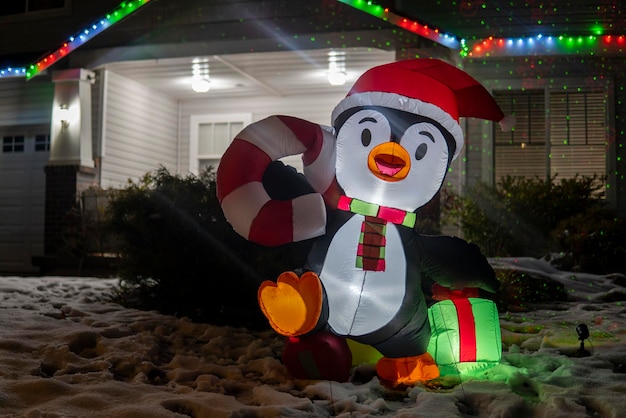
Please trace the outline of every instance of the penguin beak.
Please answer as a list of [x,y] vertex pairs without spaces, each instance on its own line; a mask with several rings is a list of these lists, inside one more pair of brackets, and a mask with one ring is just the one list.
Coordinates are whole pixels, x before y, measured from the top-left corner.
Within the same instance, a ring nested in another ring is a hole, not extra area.
[[407,151],[400,144],[393,142],[385,142],[374,147],[368,155],[368,167],[375,176],[386,181],[393,182],[403,180],[408,174],[410,170],[410,157]]

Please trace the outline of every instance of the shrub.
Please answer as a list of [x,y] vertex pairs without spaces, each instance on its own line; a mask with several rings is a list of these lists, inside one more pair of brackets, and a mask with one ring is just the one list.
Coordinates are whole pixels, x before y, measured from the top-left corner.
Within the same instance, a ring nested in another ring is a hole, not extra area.
[[183,177],[171,174],[163,167],[153,173],[149,173],[137,182],[129,182],[127,188],[114,192],[107,211],[109,231],[116,236],[120,244],[121,262],[119,275],[121,279],[117,294],[118,300],[126,305],[189,317],[193,319],[218,324],[255,327],[266,324],[257,305],[256,294],[258,286],[263,279],[275,279],[280,272],[302,266],[306,255],[307,243],[303,243],[269,249],[252,244],[235,233],[225,219],[216,196],[215,174],[211,168],[198,176],[190,175]]
[[626,236],[626,221],[611,211],[600,207],[594,207],[589,210],[579,213],[561,221],[558,226],[552,232],[552,236],[559,245],[568,252],[572,254],[573,262],[580,270],[592,273],[612,273],[617,272],[626,273],[625,263],[626,255],[626,246],[624,237]]
[[465,239],[476,244],[486,256],[501,256],[518,255],[522,254],[522,239],[526,234],[525,230],[519,226],[519,219],[510,210],[500,196],[497,190],[482,183],[478,183],[467,191],[465,196],[449,195],[444,206],[444,215],[447,222],[455,222],[460,226]]
[[486,256],[521,256],[542,257],[551,252],[569,252],[580,268],[598,272],[614,272],[618,266],[616,262],[624,251],[622,241],[624,220],[619,218],[604,207],[603,195],[604,181],[597,176],[578,176],[557,181],[555,176],[548,180],[507,176],[492,187],[479,183],[469,188],[464,196],[450,195],[444,202],[444,210],[448,219],[459,224],[466,239],[477,244]]

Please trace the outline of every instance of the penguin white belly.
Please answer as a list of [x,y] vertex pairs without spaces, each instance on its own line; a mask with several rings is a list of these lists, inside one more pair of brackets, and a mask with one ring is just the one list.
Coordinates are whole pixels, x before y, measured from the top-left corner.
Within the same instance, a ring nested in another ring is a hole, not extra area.
[[386,234],[385,257],[386,271],[365,271],[355,266],[363,216],[356,215],[351,218],[338,230],[330,244],[320,276],[326,290],[329,307],[329,324],[335,332],[341,335],[359,336],[372,332],[388,324],[401,307],[406,291],[406,259],[401,239],[396,226],[387,223]]

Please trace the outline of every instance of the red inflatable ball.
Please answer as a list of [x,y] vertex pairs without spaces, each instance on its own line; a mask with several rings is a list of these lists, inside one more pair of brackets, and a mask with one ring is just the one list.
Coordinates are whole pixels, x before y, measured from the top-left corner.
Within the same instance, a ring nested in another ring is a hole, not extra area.
[[345,339],[328,332],[318,332],[303,336],[287,338],[282,357],[282,361],[295,379],[320,379],[344,382],[349,380],[352,361],[352,354]]

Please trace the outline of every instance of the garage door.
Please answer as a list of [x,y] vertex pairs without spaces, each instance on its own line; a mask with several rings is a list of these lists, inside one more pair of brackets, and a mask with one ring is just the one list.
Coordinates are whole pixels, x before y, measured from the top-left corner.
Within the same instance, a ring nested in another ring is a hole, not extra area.
[[10,273],[31,272],[36,271],[31,262],[33,255],[43,255],[44,228],[45,180],[44,167],[48,161],[50,144],[49,133],[49,126],[35,126],[33,127],[22,127],[0,128],[1,147],[0,152],[0,273]]

